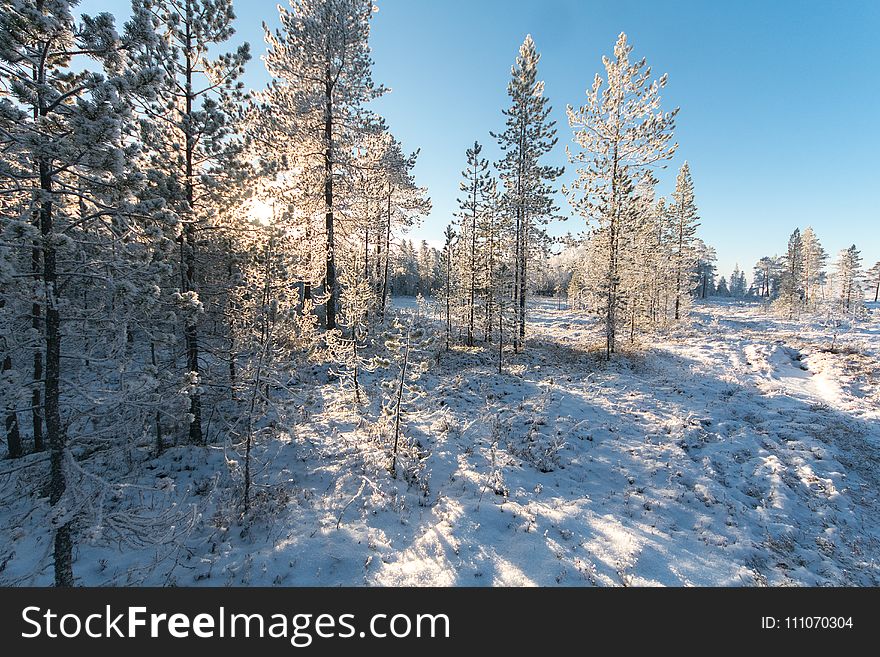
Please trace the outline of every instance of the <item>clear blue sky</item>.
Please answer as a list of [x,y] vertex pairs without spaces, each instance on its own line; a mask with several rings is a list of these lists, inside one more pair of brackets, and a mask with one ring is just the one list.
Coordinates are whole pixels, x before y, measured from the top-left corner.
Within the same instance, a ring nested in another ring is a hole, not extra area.
[[[670,74],[664,100],[666,108],[681,106],[676,136],[681,148],[667,171],[662,173],[660,194],[669,194],[677,168],[685,158],[691,165],[702,222],[701,236],[718,250],[720,273],[728,275],[736,261],[749,272],[761,255],[783,252],[792,229],[812,225],[830,254],[855,242],[869,265],[880,259],[880,204],[876,190],[880,180],[878,116],[880,109],[880,1],[666,0],[377,0],[380,10],[373,23],[374,78],[394,91],[374,105],[408,149],[422,148],[416,178],[430,190],[435,210],[411,236],[437,244],[454,210],[465,149],[477,139],[486,145],[490,159],[498,155],[487,132],[501,128],[510,66],[525,35],[531,32],[543,57],[539,68],[558,123],[560,141],[550,161],[565,164],[564,146],[572,141],[565,117],[565,104],[581,105],[586,89],[621,30],[627,33],[638,57],[646,57],[656,73]],[[259,88],[268,80],[259,57],[264,48],[261,21],[277,26],[276,3],[263,0],[236,3],[238,40],[249,40],[256,55],[247,72],[246,83]],[[127,14],[125,0],[84,0],[80,9]],[[551,232],[581,232],[584,222],[574,215]],[[561,198],[562,214],[572,215],[567,203]]]

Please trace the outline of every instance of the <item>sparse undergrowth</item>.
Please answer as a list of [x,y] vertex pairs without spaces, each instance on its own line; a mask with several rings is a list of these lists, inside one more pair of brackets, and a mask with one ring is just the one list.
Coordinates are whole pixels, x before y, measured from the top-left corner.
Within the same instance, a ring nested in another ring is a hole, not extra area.
[[[142,506],[168,522],[169,539],[147,546],[115,543],[108,532],[97,532],[75,554],[79,583],[185,585],[422,584],[677,585],[877,584],[880,580],[877,488],[878,435],[876,318],[848,335],[836,354],[825,349],[820,327],[795,334],[747,306],[701,306],[692,327],[680,337],[638,349],[604,364],[582,347],[596,337],[596,327],[563,310],[536,307],[527,352],[510,356],[505,373],[498,375],[492,348],[454,349],[422,372],[418,385],[428,393],[405,412],[396,472],[390,472],[394,414],[381,413],[383,370],[363,373],[365,405],[356,407],[344,379],[314,383],[310,393],[285,405],[255,432],[253,463],[254,490],[249,513],[241,515],[241,454],[236,445],[170,448],[159,458],[150,455],[149,442],[131,451],[134,477],[110,506],[117,519]],[[5,475],[3,551],[0,555],[0,581],[8,584],[47,583],[48,534],[40,519],[45,503],[34,482],[45,476],[44,462]]]

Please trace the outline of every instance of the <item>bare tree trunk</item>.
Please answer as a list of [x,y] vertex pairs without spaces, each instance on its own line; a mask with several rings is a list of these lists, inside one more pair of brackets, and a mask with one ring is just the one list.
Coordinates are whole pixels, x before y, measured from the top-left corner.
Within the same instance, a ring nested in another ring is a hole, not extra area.
[[503,361],[503,327],[504,305],[503,293],[499,300],[499,312],[498,335],[498,373],[501,374],[503,373],[502,365]]
[[446,264],[446,344],[446,351],[450,350],[451,317],[451,247],[447,247]]
[[675,307],[674,320],[680,320],[680,308],[683,260],[684,256],[683,251],[683,220],[679,219],[679,229],[678,252],[676,262],[676,288]]
[[402,397],[404,389],[408,363],[410,340],[410,334],[408,328],[404,350],[404,357],[401,369],[397,394],[397,398],[393,444],[393,455],[391,467],[391,473],[395,475],[396,471],[397,456],[400,432],[400,426],[402,410]]
[[[375,279],[375,291],[377,296],[381,293],[382,289],[381,267],[382,261],[382,242],[383,244],[382,233],[386,232],[382,229],[382,225],[378,225],[377,230],[374,271]],[[381,218],[381,209],[377,207],[377,216]]]
[[469,295],[469,318],[467,340],[468,346],[472,347],[474,344],[474,315],[476,295],[476,255],[477,199],[477,171],[476,164],[474,168],[473,205],[474,210],[472,216],[471,247],[470,252],[471,275]]
[[[43,353],[39,339],[33,354],[33,380],[31,397],[32,417],[32,427],[34,442],[34,451],[39,452],[44,450],[43,437],[43,411],[41,397],[41,388],[43,384]],[[35,335],[41,336],[41,318],[42,308],[37,298],[37,289],[40,285],[42,272],[41,261],[42,246],[35,240],[31,252],[31,268],[34,284],[34,301],[32,305],[32,319],[31,324]],[[40,210],[33,212],[33,224],[38,231],[40,228]],[[34,119],[37,120],[39,116],[39,108],[34,106]],[[33,75],[36,79],[36,70]]]
[[[14,394],[8,399],[7,403],[5,423],[8,453],[9,458],[18,458],[23,456],[20,430]],[[12,357],[5,339],[4,341],[5,347],[7,348],[7,352],[3,360],[2,371],[4,373],[12,370]],[[6,300],[0,297],[0,309],[4,308],[6,304]]]
[[611,354],[615,353],[616,329],[617,289],[617,277],[618,273],[617,262],[617,246],[618,212],[619,205],[617,197],[617,177],[619,161],[618,154],[618,144],[615,140],[613,155],[612,186],[611,194],[612,200],[612,209],[609,230],[609,273],[606,316],[606,358],[610,360]]
[[[253,383],[249,406],[245,453],[244,492],[244,513],[248,512],[250,507],[251,475],[251,456],[253,441],[253,422],[257,396],[259,392],[263,370],[271,348],[272,331],[274,320],[270,315],[272,276],[272,239],[268,237],[265,252],[264,285],[260,307],[260,336],[259,341],[260,351]],[[269,387],[267,382],[266,387],[266,396],[268,399],[268,391]]]
[[388,292],[389,271],[390,251],[391,226],[392,188],[389,182],[387,201],[387,220],[385,242],[385,256],[382,289],[380,305],[380,318],[384,321],[385,315],[386,303]]
[[369,227],[365,228],[364,243],[364,280],[369,284],[370,277],[369,252]]
[[[518,304],[519,292],[520,294],[519,278],[520,272],[519,263],[521,256],[521,248],[522,244],[521,237],[521,211],[519,205],[516,212],[515,233],[514,279],[513,294],[513,298],[514,308]],[[513,347],[513,351],[515,354],[519,352],[518,332],[514,330],[512,343]]]
[[529,247],[528,240],[529,227],[527,218],[523,209],[522,227],[522,240],[519,282],[520,286],[519,301],[519,341],[523,349],[525,349],[526,307],[527,281],[527,271],[528,251]]
[[494,242],[491,225],[488,231],[488,257],[487,266],[486,293],[484,338],[484,342],[491,343],[492,317],[493,306],[492,305],[492,289],[494,273]]
[[[164,447],[161,424],[161,416],[160,411],[157,407],[154,420],[156,443],[156,457],[162,454]],[[155,348],[155,342],[151,340],[151,362],[155,371],[158,371],[158,366]]]
[[[190,2],[187,2],[185,67],[186,91],[184,128],[185,138],[185,159],[186,197],[190,215],[185,223],[182,248],[184,275],[184,290],[188,292],[196,290],[196,235],[194,197],[194,155],[196,144],[192,129],[190,118],[193,112],[193,92],[192,81],[194,70],[191,24],[193,10]],[[194,317],[186,320],[184,332],[188,371],[197,375],[200,371],[199,362],[199,339],[197,322]],[[190,394],[190,408],[189,441],[194,444],[200,444],[204,442],[201,417],[201,395],[197,391]]]
[[[66,481],[64,464],[66,441],[60,415],[60,373],[61,339],[57,291],[56,249],[54,245],[53,204],[51,197],[53,190],[50,163],[43,158],[39,161],[40,184],[44,197],[40,210],[40,226],[43,249],[43,278],[46,302],[46,328],[45,335],[46,357],[45,401],[47,435],[50,452],[50,504],[54,507],[60,502],[66,489]],[[72,540],[70,520],[56,528],[54,540],[54,560],[55,586],[68,587],[74,584],[72,565]]]
[[[17,413],[15,408],[14,397],[8,400],[7,405],[5,423],[7,441],[8,453],[9,458],[18,458],[23,455],[20,431]],[[12,360],[11,355],[7,353],[3,361],[2,370],[4,373],[12,370]],[[0,308],[4,302],[0,300]]]
[[325,99],[326,103],[324,129],[325,148],[324,159],[324,196],[326,211],[325,219],[326,235],[326,269],[325,280],[327,297],[326,308],[326,327],[328,331],[336,328],[336,318],[338,293],[336,275],[335,244],[334,229],[333,168],[333,115],[332,80],[331,71],[328,65],[325,80]]
[[[303,303],[308,300],[312,300],[312,295],[311,280],[303,280]],[[307,218],[305,224],[305,243],[310,245],[312,236],[311,225],[311,218]],[[311,272],[311,267],[308,268]]]

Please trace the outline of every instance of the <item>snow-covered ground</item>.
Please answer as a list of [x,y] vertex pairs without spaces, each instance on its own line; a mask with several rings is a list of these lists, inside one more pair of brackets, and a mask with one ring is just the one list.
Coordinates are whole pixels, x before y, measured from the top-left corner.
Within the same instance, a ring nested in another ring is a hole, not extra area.
[[[228,447],[173,448],[157,460],[135,450],[131,458],[141,460],[138,495],[143,509],[179,505],[178,538],[159,546],[114,546],[101,537],[78,546],[74,568],[80,584],[273,585],[879,585],[880,577],[880,309],[874,308],[870,319],[839,331],[832,350],[832,330],[821,323],[785,321],[769,316],[761,305],[718,302],[698,305],[691,323],[604,363],[601,359],[599,330],[593,320],[545,301],[532,309],[527,353],[509,357],[499,376],[494,348],[454,349],[430,370],[423,382],[428,394],[405,419],[405,437],[424,458],[419,469],[393,479],[384,467],[387,437],[374,421],[380,392],[367,381],[368,409],[358,414],[338,382],[325,383],[284,404],[257,437],[254,511],[245,523],[237,516],[238,455]],[[45,503],[33,493],[38,467],[6,475],[0,546],[0,583],[50,583]],[[199,514],[188,529],[182,511],[193,508]]]

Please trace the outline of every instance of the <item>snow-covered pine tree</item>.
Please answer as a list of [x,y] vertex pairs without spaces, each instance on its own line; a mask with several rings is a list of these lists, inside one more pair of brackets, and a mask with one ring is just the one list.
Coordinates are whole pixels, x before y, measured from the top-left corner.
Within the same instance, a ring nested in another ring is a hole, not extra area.
[[467,310],[467,346],[474,346],[475,326],[478,319],[475,315],[478,296],[478,287],[482,262],[480,255],[483,245],[478,242],[480,235],[479,229],[491,207],[491,198],[492,184],[488,160],[479,157],[483,147],[475,141],[474,145],[466,150],[467,166],[462,172],[463,181],[458,184],[462,197],[457,199],[459,206],[458,218],[460,227],[459,234],[463,242],[465,252],[460,264],[462,278],[466,283],[465,298]]
[[857,315],[862,309],[864,300],[862,290],[859,283],[862,275],[861,268],[862,261],[860,251],[853,245],[840,251],[835,266],[835,282],[838,289],[838,298],[840,307],[843,314],[853,316]]
[[808,227],[801,233],[801,252],[802,256],[801,273],[803,278],[804,304],[808,306],[815,305],[819,300],[825,279],[825,270],[827,259],[827,253],[821,245],[812,227]]
[[632,49],[622,32],[615,45],[613,57],[602,57],[606,75],[605,80],[597,73],[587,96],[586,103],[579,109],[567,108],[570,127],[574,130],[574,138],[580,149],[578,153],[569,152],[570,161],[578,165],[578,178],[567,192],[573,205],[584,217],[598,225],[597,236],[602,236],[605,253],[601,261],[601,280],[602,290],[601,313],[604,319],[607,357],[614,353],[619,308],[621,303],[619,284],[620,234],[622,214],[625,209],[625,199],[634,177],[639,175],[646,167],[671,158],[677,146],[671,142],[676,110],[664,114],[660,109],[660,91],[666,84],[666,74],[656,81],[651,82],[651,70],[644,59],[634,62],[629,61]]
[[484,341],[491,342],[496,323],[494,319],[495,309],[495,278],[504,257],[506,241],[511,236],[509,215],[501,211],[496,181],[492,179],[488,193],[485,212],[478,226],[478,242],[481,246],[479,287],[482,295],[484,324],[483,329]]
[[186,355],[186,379],[190,389],[189,440],[195,444],[203,443],[201,379],[201,325],[210,302],[200,290],[206,274],[212,268],[200,261],[199,251],[210,234],[218,203],[235,202],[221,199],[240,190],[241,167],[238,163],[239,145],[233,137],[233,122],[242,98],[242,84],[238,79],[251,55],[246,43],[231,52],[216,56],[216,50],[234,35],[232,0],[135,0],[134,6],[151,15],[161,38],[140,57],[143,64],[165,72],[164,81],[155,97],[143,106],[143,142],[149,146],[148,160],[153,193],[162,197],[181,225],[178,306],[182,320]]
[[730,284],[730,293],[732,297],[740,298],[746,295],[748,288],[745,273],[739,269],[738,263],[737,263],[731,275]]
[[428,296],[434,293],[438,286],[439,276],[439,255],[436,249],[429,246],[427,240],[422,240],[419,247],[417,259],[418,278],[416,295]]
[[392,264],[392,272],[389,291],[392,295],[403,296],[415,296],[418,284],[418,263],[414,245],[411,239],[403,239],[396,250],[396,254],[392,252],[391,258]]
[[381,197],[383,188],[384,173],[381,167],[381,158],[387,138],[382,121],[376,120],[372,130],[365,134],[357,148],[351,177],[341,182],[345,182],[344,194],[348,197],[347,207],[354,225],[348,231],[349,247],[357,250],[348,257],[357,261],[348,265],[357,267],[362,273],[362,277],[376,290],[376,278],[378,266],[375,266],[372,249],[381,249]]
[[382,270],[378,280],[380,317],[384,319],[387,302],[390,290],[389,269],[392,258],[392,238],[395,228],[407,230],[422,216],[430,212],[431,202],[426,189],[418,186],[415,181],[413,172],[419,152],[417,151],[408,156],[404,155],[400,142],[389,135],[381,159],[381,169],[384,179],[381,186],[380,240],[381,252],[377,251],[377,270]]
[[552,150],[557,141],[555,121],[550,120],[552,109],[544,92],[544,82],[537,79],[540,56],[531,35],[527,35],[511,70],[512,79],[508,85],[508,94],[512,105],[502,112],[506,118],[506,129],[498,134],[493,134],[505,156],[495,164],[503,184],[502,209],[514,219],[515,239],[514,260],[515,296],[519,311],[518,328],[513,341],[516,348],[524,343],[525,335],[526,301],[528,290],[528,263],[533,247],[533,242],[545,235],[539,226],[548,222],[558,210],[553,199],[552,183],[564,172],[561,168],[541,164],[540,159]]
[[499,261],[493,281],[492,293],[497,317],[493,318],[497,332],[498,373],[503,374],[503,366],[505,346],[509,343],[515,343],[519,322],[519,306],[514,303],[516,278],[511,265],[513,258],[509,256]]
[[361,272],[353,268],[345,268],[341,274],[340,281],[343,285],[343,290],[339,328],[329,332],[327,342],[330,356],[338,368],[338,373],[350,382],[355,402],[358,407],[362,404],[364,396],[361,388],[360,377],[363,372],[375,369],[373,358],[367,354],[366,350],[369,333],[369,313],[376,308],[375,292],[369,281],[361,276]]
[[789,319],[794,319],[799,315],[804,299],[806,283],[804,269],[805,258],[801,233],[799,229],[795,229],[789,239],[787,250],[781,261],[782,268],[780,276],[780,286],[778,302]]
[[[3,229],[4,236],[18,234],[19,262],[28,263],[23,273],[34,281],[33,297],[45,311],[40,336],[45,357],[42,400],[50,458],[49,499],[52,509],[48,520],[53,530],[54,581],[57,586],[73,586],[73,534],[80,516],[94,500],[77,495],[72,470],[80,472],[68,446],[83,428],[66,417],[91,377],[77,378],[93,346],[104,356],[119,357],[113,350],[127,345],[126,321],[141,308],[139,299],[153,281],[139,279],[147,268],[138,220],[150,209],[136,198],[142,179],[130,166],[138,159],[132,99],[152,94],[156,72],[144,69],[127,56],[152,39],[148,23],[138,9],[123,33],[118,32],[109,13],[75,20],[72,1],[17,0],[0,5],[0,74],[6,94],[0,100],[0,138],[3,156],[0,160],[0,197],[14,200],[18,214]],[[102,344],[90,345],[85,330],[99,324],[105,332]],[[96,420],[114,410],[94,408],[83,414],[92,416],[91,432],[100,433]],[[120,395],[126,390],[120,373]]]
[[873,300],[876,304],[880,298],[880,261],[878,261],[869,269],[865,273],[865,277],[869,292],[869,296],[873,296]]
[[708,245],[702,240],[698,238],[695,245],[697,260],[694,274],[697,282],[696,295],[703,300],[716,293],[715,277],[717,269],[715,264],[717,260],[717,255],[714,247]]
[[693,271],[697,262],[696,237],[696,230],[699,225],[699,218],[695,203],[693,182],[687,160],[685,160],[677,176],[675,190],[672,196],[672,203],[669,209],[671,220],[673,250],[674,288],[674,320],[679,320],[684,316],[692,287]]
[[670,282],[673,276],[672,263],[672,239],[673,233],[670,226],[671,218],[666,198],[659,198],[655,205],[652,213],[653,227],[653,236],[651,240],[651,263],[653,270],[651,290],[651,306],[650,319],[653,324],[666,324],[669,318],[670,298]]
[[326,329],[334,329],[340,292],[337,277],[337,227],[344,204],[337,194],[337,181],[350,174],[357,147],[363,135],[371,130],[372,118],[363,106],[384,93],[386,89],[373,85],[369,41],[370,21],[375,9],[371,0],[293,0],[289,10],[279,6],[281,28],[273,32],[264,26],[268,51],[263,60],[274,81],[262,95],[262,101],[272,109],[266,117],[269,134],[286,135],[285,142],[295,143],[299,157],[297,164],[323,197],[326,312]]
[[410,455],[415,451],[404,435],[404,425],[406,416],[411,410],[416,402],[428,393],[419,383],[437,356],[438,337],[426,317],[410,316],[406,321],[395,319],[384,337],[384,344],[390,356],[389,365],[397,365],[398,371],[395,378],[382,383],[387,395],[383,403],[383,415],[390,424],[389,444],[391,455],[389,469],[393,476],[397,476],[397,467],[402,453],[408,453],[404,470],[404,475],[412,475],[416,465]]
[[767,299],[772,299],[777,296],[779,288],[781,267],[778,256],[763,256],[756,264],[753,271],[753,278],[751,292],[759,297]]
[[722,275],[718,281],[715,290],[715,295],[721,297],[730,297],[731,295],[728,283],[726,277]]
[[[636,329],[649,321],[651,314],[652,282],[662,253],[655,242],[656,227],[654,187],[657,181],[649,171],[645,171],[624,200],[624,208],[620,215],[619,248],[619,289],[622,307],[625,311],[630,341],[635,342]],[[602,234],[599,239],[606,237]]]
[[457,238],[453,224],[448,224],[443,235],[445,239],[442,254],[441,263],[443,271],[443,297],[445,305],[445,347],[446,351],[450,351],[450,345],[452,329],[452,300],[454,293],[453,265],[455,250],[455,245]]
[[[22,397],[20,375],[13,368],[13,353],[14,348],[12,337],[14,323],[12,313],[7,311],[7,299],[0,296],[0,359],[2,359],[2,369],[0,369],[0,395],[5,401],[4,415],[6,436],[7,454],[10,459],[20,458],[23,454],[22,440],[18,414],[18,406]],[[14,284],[14,275],[11,267],[7,272],[0,270],[0,281],[5,291],[9,285]],[[3,252],[3,262],[11,255]]]

